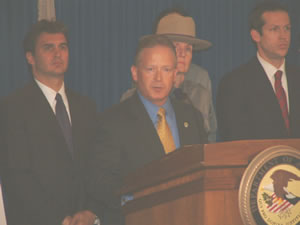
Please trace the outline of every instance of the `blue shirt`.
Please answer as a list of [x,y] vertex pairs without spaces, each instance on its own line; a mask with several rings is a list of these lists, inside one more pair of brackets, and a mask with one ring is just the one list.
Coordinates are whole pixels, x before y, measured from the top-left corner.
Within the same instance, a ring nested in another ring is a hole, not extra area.
[[176,148],[179,148],[180,146],[180,142],[177,125],[175,113],[169,98],[167,100],[165,104],[161,106],[158,106],[154,104],[141,95],[139,91],[138,90],[138,95],[140,98],[147,111],[150,118],[152,122],[155,127],[157,126],[158,117],[157,114],[160,107],[164,108],[166,112],[166,119],[169,126],[171,130],[172,134],[175,144]]
[[[177,125],[175,113],[169,98],[167,99],[166,103],[162,106],[158,106],[152,103],[141,95],[139,91],[137,91],[139,97],[145,107],[146,110],[154,126],[155,126],[156,128],[158,119],[157,114],[160,107],[164,108],[166,112],[166,119],[169,126],[171,130],[175,144],[176,148],[179,148],[180,146],[179,134],[178,133]],[[134,196],[132,194],[128,193],[128,194],[122,196],[121,199],[121,206],[125,205],[128,201],[134,200]]]

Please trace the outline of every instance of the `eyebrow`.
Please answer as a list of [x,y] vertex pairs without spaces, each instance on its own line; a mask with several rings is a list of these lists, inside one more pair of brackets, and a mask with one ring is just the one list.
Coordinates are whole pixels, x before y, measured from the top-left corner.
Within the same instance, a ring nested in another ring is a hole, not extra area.
[[269,23],[271,24],[264,24],[266,25],[273,26],[277,26],[282,27],[280,26],[284,27],[287,26],[291,26],[291,23],[285,24],[283,25],[275,24]]
[[[53,46],[56,44],[51,42],[49,42],[51,43],[47,42],[45,43],[43,43],[42,46]],[[68,43],[66,42],[61,42],[63,43],[59,43],[58,46],[63,46],[61,45],[65,46],[68,46]]]

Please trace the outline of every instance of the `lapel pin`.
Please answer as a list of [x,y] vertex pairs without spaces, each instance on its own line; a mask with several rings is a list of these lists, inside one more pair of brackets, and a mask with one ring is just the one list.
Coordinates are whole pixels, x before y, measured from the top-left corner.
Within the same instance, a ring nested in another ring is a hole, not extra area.
[[188,122],[184,122],[184,127],[187,128],[189,127],[189,123]]

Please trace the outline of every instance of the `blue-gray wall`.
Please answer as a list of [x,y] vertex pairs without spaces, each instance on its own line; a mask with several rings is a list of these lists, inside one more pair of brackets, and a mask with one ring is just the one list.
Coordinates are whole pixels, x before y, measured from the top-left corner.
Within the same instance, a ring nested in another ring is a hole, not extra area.
[[[157,15],[164,9],[177,5],[184,7],[195,20],[197,25],[197,36],[209,40],[213,43],[213,47],[206,51],[194,54],[193,61],[197,64],[201,65],[208,70],[212,80],[214,97],[219,80],[224,74],[242,63],[246,62],[255,52],[255,48],[250,39],[247,23],[248,13],[257,1],[252,0],[126,0],[56,0],[56,9],[57,19],[62,21],[68,26],[70,35],[70,67],[66,79],[67,84],[78,91],[93,98],[97,103],[101,111],[119,101],[121,95],[131,84],[130,70],[138,38],[143,35],[151,33],[153,23]],[[0,0],[0,96],[6,95],[26,82],[30,77],[25,61],[21,43],[25,33],[29,26],[36,21],[37,13],[36,0]],[[290,8],[293,25],[292,30],[292,43],[288,57],[289,62],[300,65],[300,54],[297,50],[300,46],[300,0],[281,0],[287,3]]]

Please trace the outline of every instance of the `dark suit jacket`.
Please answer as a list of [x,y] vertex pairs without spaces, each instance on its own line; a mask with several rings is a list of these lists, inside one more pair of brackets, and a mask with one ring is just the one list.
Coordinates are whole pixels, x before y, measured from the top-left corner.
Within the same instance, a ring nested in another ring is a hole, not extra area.
[[300,137],[300,106],[299,102],[300,96],[300,70],[287,64],[286,71],[288,85],[289,103],[289,107],[290,134],[287,132],[281,112],[280,106],[277,99],[271,84],[256,56],[251,61],[235,70],[223,78],[218,89],[216,106],[217,110],[217,114],[219,133],[223,140],[261,139],[294,138]]
[[[105,224],[119,224],[120,197],[115,194],[121,186],[123,177],[129,173],[139,168],[152,161],[160,158],[165,155],[161,142],[154,126],[143,104],[136,93],[132,97],[103,113],[100,120],[103,130],[102,134],[97,136],[103,138],[98,146],[91,157],[89,174],[90,178],[90,194],[98,200],[100,205],[105,205],[102,209],[102,219],[100,211],[100,220]],[[207,143],[207,135],[204,130],[202,115],[191,105],[175,101],[171,101],[175,112],[180,140],[181,145]],[[188,122],[189,126],[184,128],[184,122]],[[105,213],[103,208],[107,209]]]
[[6,160],[5,169],[5,174],[3,178],[4,189],[6,196],[6,206],[8,217],[8,225],[42,225],[56,225],[61,223],[65,216],[71,215],[80,210],[85,209],[85,192],[83,188],[83,171],[86,152],[95,132],[96,110],[96,105],[86,98],[68,90],[66,91],[68,98],[72,123],[72,129],[74,148],[74,161],[71,157],[61,130],[54,114],[46,98],[35,82],[32,83],[19,90],[4,100],[1,105],[1,125],[3,129],[4,141],[4,151]]

